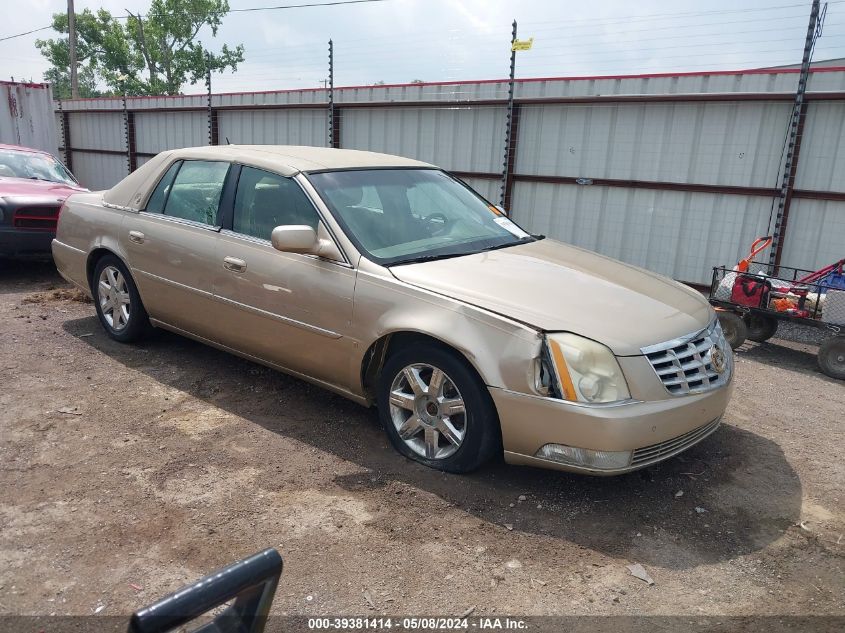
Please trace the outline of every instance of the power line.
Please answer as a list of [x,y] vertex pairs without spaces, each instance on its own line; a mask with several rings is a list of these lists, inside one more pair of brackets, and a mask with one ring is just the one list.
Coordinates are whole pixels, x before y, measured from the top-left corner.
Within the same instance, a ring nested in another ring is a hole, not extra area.
[[[705,11],[649,14],[638,14],[626,16],[618,16],[605,20],[597,20],[593,18],[570,18],[560,21],[549,21],[523,22],[527,25],[538,24],[542,25],[580,22],[587,22],[591,24],[627,23],[638,20],[671,19],[678,17],[692,17],[715,14],[720,15],[743,13],[764,12],[769,13],[774,10],[793,8],[806,8],[806,3],[758,7],[741,9],[727,10],[722,9]],[[845,0],[828,0],[827,4],[842,4]]]
[[231,9],[228,11],[232,13],[239,12],[251,12],[269,10],[278,10],[327,6],[331,6],[368,3],[377,2],[384,2],[389,0],[336,0],[336,1],[301,4],[293,5],[285,5],[265,7],[258,7],[235,9]]
[[25,32],[12,35],[8,36],[0,37],[0,42],[28,35],[53,28],[51,24],[48,26],[42,27]]
[[[803,30],[803,22],[806,16],[802,14],[794,16],[783,16],[772,18],[724,21],[720,22],[695,23],[665,27],[627,28],[615,31],[601,30],[591,31],[579,28],[573,33],[537,36],[535,46],[557,41],[594,40],[597,36],[614,37],[614,43],[627,42],[639,42],[654,31],[670,29],[679,35],[657,35],[661,41],[666,40],[708,37],[712,35],[735,35],[751,33],[776,32],[790,30],[800,25]],[[397,35],[377,38],[380,44],[393,43],[401,44],[404,48],[407,44],[422,42],[436,46],[452,42],[462,42],[471,37],[475,45],[488,44],[501,48],[502,42],[506,41],[507,33],[479,34],[463,29],[454,29],[434,31],[421,31],[414,29],[414,35],[407,36]],[[795,21],[772,28],[724,32],[724,28],[697,33],[684,32],[705,27],[722,27],[741,24],[757,24],[764,21],[797,20],[800,17],[801,23]],[[371,37],[346,39],[342,33],[338,39],[345,59],[351,51],[373,51],[373,42]],[[283,47],[266,47],[258,49],[250,49],[250,53],[278,50],[289,50],[290,46]],[[324,39],[314,39],[301,43],[319,46],[324,45]],[[634,39],[618,39],[619,34],[635,35]],[[540,31],[532,29],[531,33],[536,35]]]
[[[642,19],[667,18],[677,18],[718,14],[725,14],[748,13],[765,11],[769,13],[773,10],[801,7],[805,4],[789,4],[772,7],[762,7],[721,11],[687,12],[622,16],[617,16],[608,20],[598,20],[591,18],[572,18],[563,22],[557,21],[532,22],[524,24],[541,24],[546,27],[551,24],[587,22],[595,26],[610,24],[628,23]],[[377,2],[385,2],[389,0],[331,0],[333,1],[259,7],[253,7],[230,9],[228,13],[240,13],[273,10],[279,10],[372,3]],[[0,42],[53,28],[51,25],[29,31],[8,36],[0,37]],[[751,19],[728,22],[710,23],[714,25],[733,24],[739,22],[756,22],[760,19]],[[797,17],[803,17],[803,14],[799,16],[782,16],[764,19],[767,21]],[[842,4],[845,0],[829,0],[828,4]],[[560,30],[555,28],[533,29],[535,32],[553,30]],[[130,15],[115,16],[115,19],[130,19]],[[361,38],[347,41],[362,41],[370,38]],[[444,33],[441,30],[431,32]],[[149,13],[142,17],[149,17]]]
[[[255,7],[235,9],[230,9],[227,13],[237,13],[305,8],[360,4],[380,2],[386,2],[390,0],[332,0],[334,1],[296,4],[292,5],[284,5],[261,7]],[[0,37],[0,42],[10,40],[53,28],[51,24],[43,27],[12,35]],[[114,16],[115,19],[128,19],[132,16],[124,15],[126,16]],[[149,14],[142,16],[149,17]]]

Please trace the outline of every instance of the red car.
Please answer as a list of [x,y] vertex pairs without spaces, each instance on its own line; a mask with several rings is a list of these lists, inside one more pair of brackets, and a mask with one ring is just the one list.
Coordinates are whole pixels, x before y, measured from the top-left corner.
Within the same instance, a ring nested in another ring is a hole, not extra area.
[[19,146],[0,144],[0,256],[48,255],[51,251],[51,243],[54,238],[60,209],[65,199],[73,193],[87,191],[61,162],[48,152]]

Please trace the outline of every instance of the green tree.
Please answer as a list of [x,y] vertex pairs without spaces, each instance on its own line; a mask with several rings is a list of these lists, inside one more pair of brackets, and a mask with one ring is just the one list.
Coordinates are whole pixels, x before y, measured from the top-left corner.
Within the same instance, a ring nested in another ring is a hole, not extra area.
[[[76,16],[80,96],[98,96],[98,86],[104,84],[108,93],[117,94],[125,91],[132,95],[157,94],[178,94],[185,83],[201,82],[208,70],[222,72],[229,68],[234,71],[244,58],[242,44],[232,49],[225,44],[217,55],[209,51],[196,38],[203,26],[209,26],[213,38],[229,9],[228,0],[153,0],[146,15],[130,13],[123,23],[102,8],[95,13],[86,8]],[[37,40],[36,45],[51,65],[44,78],[54,84],[54,93],[63,98],[70,96],[68,39]],[[65,35],[68,30],[66,13],[53,15],[53,29]]]
[[[118,68],[128,77],[133,70],[128,47],[122,26],[105,10],[100,10],[95,13],[87,9],[76,15],[78,75],[80,97],[100,96],[105,93],[97,89],[106,60],[109,67]],[[71,94],[69,72],[69,54],[68,37],[58,39],[37,40],[36,45],[52,66],[44,74],[44,79],[53,85],[54,95],[60,98],[69,98]],[[66,13],[58,13],[53,16],[53,29],[62,34],[68,34],[68,21]]]

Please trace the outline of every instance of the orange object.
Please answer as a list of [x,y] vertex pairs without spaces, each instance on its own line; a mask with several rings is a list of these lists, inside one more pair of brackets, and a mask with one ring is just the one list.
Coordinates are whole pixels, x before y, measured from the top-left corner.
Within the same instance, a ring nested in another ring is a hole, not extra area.
[[771,303],[777,312],[785,312],[796,307],[798,303],[791,299],[785,297],[772,300]]
[[735,269],[740,272],[747,272],[749,268],[750,264],[754,257],[766,248],[772,243],[773,238],[770,236],[757,238],[752,245],[749,255],[745,258],[739,261]]

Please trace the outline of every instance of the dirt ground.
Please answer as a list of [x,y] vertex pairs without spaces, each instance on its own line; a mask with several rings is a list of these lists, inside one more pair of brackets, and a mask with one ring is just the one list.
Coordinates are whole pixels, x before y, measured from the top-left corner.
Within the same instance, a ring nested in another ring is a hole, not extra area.
[[[49,264],[0,264],[0,614],[125,614],[222,565],[272,545],[284,555],[285,569],[273,608],[278,614],[404,614],[459,615],[474,607],[476,614],[663,614],[668,615],[845,614],[845,478],[843,429],[845,386],[818,373],[813,345],[779,339],[763,345],[748,343],[738,352],[736,391],[722,428],[699,446],[659,466],[618,478],[591,478],[494,463],[469,476],[443,475],[405,460],[390,448],[374,413],[300,381],[171,334],[160,332],[138,347],[120,345],[105,337],[91,306],[68,289]],[[651,586],[629,574],[627,564],[641,563],[655,581]]]

